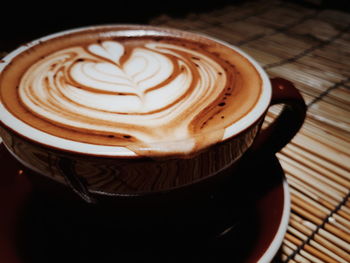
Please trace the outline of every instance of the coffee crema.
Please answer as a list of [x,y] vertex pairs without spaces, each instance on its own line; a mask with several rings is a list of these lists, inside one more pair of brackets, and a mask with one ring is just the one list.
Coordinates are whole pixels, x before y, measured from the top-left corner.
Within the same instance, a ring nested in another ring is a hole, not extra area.
[[125,147],[140,156],[185,155],[193,154],[224,139],[225,130],[250,112],[258,101],[262,91],[262,81],[254,66],[244,57],[228,46],[205,37],[189,33],[181,33],[175,30],[160,31],[130,28],[126,27],[105,27],[69,33],[44,41],[29,48],[18,55],[3,70],[0,77],[0,91],[1,101],[5,108],[18,119],[39,131],[72,141],[98,145]]

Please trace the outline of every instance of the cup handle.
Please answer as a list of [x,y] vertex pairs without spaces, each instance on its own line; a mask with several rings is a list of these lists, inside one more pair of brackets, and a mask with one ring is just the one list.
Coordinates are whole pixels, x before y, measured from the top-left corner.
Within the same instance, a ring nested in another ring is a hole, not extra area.
[[288,144],[300,129],[305,119],[307,108],[304,99],[300,93],[290,81],[280,78],[271,78],[272,92],[272,97],[270,106],[277,104],[285,104],[284,108],[277,118],[266,128],[262,129],[256,138],[251,148],[252,152],[265,155],[274,154],[281,150],[284,146]]

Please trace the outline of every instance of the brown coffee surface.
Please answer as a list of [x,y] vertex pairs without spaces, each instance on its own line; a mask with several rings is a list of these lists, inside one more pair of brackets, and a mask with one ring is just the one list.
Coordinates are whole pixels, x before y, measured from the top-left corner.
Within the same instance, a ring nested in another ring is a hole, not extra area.
[[175,30],[136,26],[117,26],[113,27],[98,27],[62,35],[42,42],[29,48],[15,57],[4,69],[0,76],[0,98],[6,109],[17,118],[40,131],[72,141],[100,145],[125,147],[142,156],[191,154],[223,140],[225,129],[247,115],[256,104],[262,92],[262,80],[255,68],[247,59],[231,48],[223,44],[199,35]]

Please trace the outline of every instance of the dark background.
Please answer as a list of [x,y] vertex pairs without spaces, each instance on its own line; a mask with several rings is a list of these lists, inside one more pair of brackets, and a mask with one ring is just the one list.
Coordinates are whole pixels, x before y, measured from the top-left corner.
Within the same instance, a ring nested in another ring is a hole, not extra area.
[[[127,0],[116,0],[112,1],[96,0],[82,2],[62,0],[61,1],[53,0],[44,2],[34,1],[18,1],[11,0],[7,1],[1,1],[0,8],[0,51],[9,51],[21,44],[45,35],[63,30],[81,26],[111,23],[146,23],[151,19],[162,14],[166,14],[177,17],[182,17],[191,12],[199,13],[216,9],[231,4],[241,4],[247,1],[255,1],[253,0],[211,0],[207,1],[179,0],[174,1],[168,0],[160,0],[156,1],[152,0],[143,1]],[[350,11],[350,1],[346,0],[287,0],[290,2],[296,2],[308,6],[318,8],[331,8],[346,11]]]

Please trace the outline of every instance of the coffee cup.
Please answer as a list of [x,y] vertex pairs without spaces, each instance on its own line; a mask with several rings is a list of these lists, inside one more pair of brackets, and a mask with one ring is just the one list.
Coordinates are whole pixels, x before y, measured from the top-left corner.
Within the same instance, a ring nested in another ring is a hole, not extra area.
[[[74,29],[47,36],[21,46],[6,56],[0,63],[0,132],[4,144],[10,153],[26,167],[40,174],[39,178],[60,185],[68,192],[73,192],[81,199],[90,204],[98,204],[107,197],[115,199],[153,196],[161,198],[205,184],[209,185],[232,172],[244,155],[252,158],[276,153],[290,141],[300,128],[305,117],[306,109],[303,98],[290,81],[279,78],[270,79],[258,63],[246,53],[231,44],[202,34],[146,25],[104,25]],[[275,104],[285,104],[283,111],[267,128],[261,129],[268,108]]]

